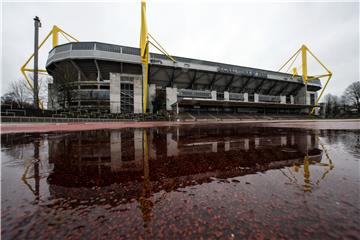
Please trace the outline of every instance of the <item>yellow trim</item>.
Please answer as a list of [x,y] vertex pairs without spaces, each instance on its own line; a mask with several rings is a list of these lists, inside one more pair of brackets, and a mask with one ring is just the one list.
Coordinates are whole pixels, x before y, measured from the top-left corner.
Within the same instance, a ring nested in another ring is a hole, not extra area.
[[311,114],[313,114],[315,110],[315,109],[318,105],[318,103],[322,96],[324,91],[326,88],[328,84],[330,79],[331,79],[332,75],[331,74],[329,75],[324,87],[322,89],[320,94],[315,103],[315,105],[312,109],[310,113]]
[[304,180],[303,191],[306,192],[311,192],[311,188],[310,171],[310,160],[308,155],[307,154],[304,158],[304,165],[303,163],[304,169]]
[[318,58],[312,53],[310,49],[307,48],[307,50],[317,61],[328,73],[332,73],[331,72]]
[[[292,60],[293,60],[289,66],[287,71],[291,68],[295,61],[300,51],[301,51],[302,57],[301,67],[302,69],[302,76],[305,86],[311,80],[317,79],[321,80],[321,78],[323,78],[328,77],[328,78],[324,86],[321,91],[319,96],[316,101],[314,106],[309,114],[313,114],[329,82],[332,76],[332,72],[317,58],[307,46],[303,44],[300,49],[297,50],[281,67],[278,71],[280,71]],[[327,73],[313,76],[309,76],[308,73],[307,52],[309,52],[312,57],[325,69]],[[298,71],[298,69],[294,68],[293,69],[293,75],[297,75]]]
[[296,51],[284,64],[280,67],[278,71],[280,72],[291,60],[292,59],[299,53],[301,49],[300,49]]
[[146,4],[145,0],[141,0],[141,19],[140,40],[140,49],[141,59],[143,66],[143,77],[143,112],[146,113],[147,109],[148,88],[148,73],[149,53],[148,34],[146,16]]
[[[59,26],[54,25],[51,31],[47,34],[45,38],[40,44],[38,47],[39,50],[45,43],[49,38],[51,35],[52,37],[52,46],[53,48],[57,46],[59,41],[58,40],[58,34],[60,33],[70,42],[72,42],[68,39],[70,38],[78,43],[78,40],[58,27]],[[34,72],[34,69],[30,68],[27,68],[28,63],[33,59],[34,55],[34,53],[33,53],[22,66],[20,70],[28,84],[31,89],[33,90],[33,86],[30,79],[29,78],[26,73],[29,72]],[[43,103],[39,99],[40,109],[44,109]],[[38,72],[45,73],[47,73],[47,71],[43,69],[39,69]],[[69,37],[69,38],[65,37],[65,35]]]
[[[34,72],[34,69],[31,69],[27,68],[23,70],[29,72]],[[43,69],[38,69],[38,72],[43,72],[47,73],[47,71]]]
[[300,53],[300,52],[299,50],[291,63],[288,68],[286,72],[288,72],[289,71],[296,60]]
[[298,71],[296,67],[294,67],[293,70],[293,76],[297,76],[298,75]]
[[308,81],[307,68],[307,47],[304,45],[303,44],[301,48],[302,58],[302,71],[303,81],[304,81],[306,85]]
[[175,58],[170,55],[162,46],[149,32],[148,35],[158,46],[157,46],[153,43],[150,41],[149,42],[156,48],[170,59],[171,61],[176,62]]
[[143,97],[143,111],[145,114],[147,110],[147,106],[148,90],[148,70],[149,64],[147,63],[145,64],[144,65],[143,70],[145,71],[144,74],[144,79],[143,83],[144,85],[143,90],[144,88]]
[[[146,2],[145,0],[141,0],[141,16],[140,39],[140,50],[141,60],[143,67],[143,80],[143,111],[145,114],[147,110],[148,96],[148,77],[149,65],[148,67],[149,61],[149,44],[150,44],[156,48],[165,55],[172,61],[175,63],[176,61],[161,45],[154,37],[152,37],[150,33],[148,33],[146,14]],[[157,44],[155,44],[148,39],[150,38]]]

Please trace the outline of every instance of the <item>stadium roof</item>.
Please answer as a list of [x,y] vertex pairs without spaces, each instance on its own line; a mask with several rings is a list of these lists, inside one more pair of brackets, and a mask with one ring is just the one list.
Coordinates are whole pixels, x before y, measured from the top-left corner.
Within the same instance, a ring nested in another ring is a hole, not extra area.
[[[167,56],[155,53],[150,53],[149,82],[162,87],[170,87],[185,88],[201,90],[209,90],[256,93],[271,95],[294,95],[304,85],[301,76],[295,76],[285,73],[241,66],[188,58],[175,56],[176,62],[171,61]],[[116,71],[110,67],[111,62],[113,66],[119,63],[141,65],[140,48],[138,48],[95,42],[75,42],[57,46],[50,51],[46,66],[49,72],[54,71],[56,63],[67,61],[86,61],[88,65],[83,65],[80,69],[85,73],[90,69],[108,69],[108,71]],[[315,91],[321,89],[321,84],[319,80],[314,80],[308,83],[308,89]]]

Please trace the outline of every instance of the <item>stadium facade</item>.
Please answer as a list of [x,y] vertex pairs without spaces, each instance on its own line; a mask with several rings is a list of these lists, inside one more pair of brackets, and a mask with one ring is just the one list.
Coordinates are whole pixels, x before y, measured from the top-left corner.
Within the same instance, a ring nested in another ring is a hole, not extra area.
[[[310,80],[306,86],[302,77],[280,72],[266,70],[207,61],[174,56],[176,62],[171,61],[167,56],[150,52],[149,75],[148,82],[149,86],[148,105],[147,110],[151,112],[162,110],[170,111],[174,113],[185,112],[203,112],[247,113],[260,112],[289,113],[309,113],[314,106],[318,95],[318,91],[322,88],[320,80]],[[143,113],[143,69],[141,64],[140,49],[131,47],[95,42],[75,42],[56,46],[50,51],[46,65],[46,69],[54,80],[49,86],[48,109],[74,109],[104,110],[113,113]]]

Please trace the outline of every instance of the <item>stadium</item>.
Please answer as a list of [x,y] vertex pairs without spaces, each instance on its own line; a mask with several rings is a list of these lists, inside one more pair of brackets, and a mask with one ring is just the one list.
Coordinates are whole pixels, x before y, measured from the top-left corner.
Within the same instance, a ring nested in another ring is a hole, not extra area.
[[[173,56],[174,61],[163,54],[149,53],[148,80],[148,93],[146,107],[146,112],[154,113],[160,111],[166,111],[173,114],[199,118],[203,113],[207,116],[224,115],[233,118],[240,114],[308,114],[315,105],[315,101],[318,97],[318,92],[322,87],[319,79],[310,80],[305,84],[302,76],[279,72],[201,60],[182,57]],[[144,73],[139,48],[96,42],[73,42],[54,47],[49,54],[46,65],[47,72],[52,76],[53,80],[49,87],[48,109],[97,110],[113,113],[144,113]]]

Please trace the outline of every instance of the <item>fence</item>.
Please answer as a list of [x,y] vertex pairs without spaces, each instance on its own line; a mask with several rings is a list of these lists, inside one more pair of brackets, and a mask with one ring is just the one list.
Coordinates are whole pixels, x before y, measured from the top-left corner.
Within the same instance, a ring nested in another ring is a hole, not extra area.
[[18,109],[10,108],[6,106],[2,106],[1,113],[1,121],[4,122],[81,122],[88,121],[86,122],[103,121],[154,121],[169,120],[169,116],[162,114],[128,113],[111,113],[108,111],[102,110],[104,111],[96,110],[92,111],[90,110],[68,111],[61,110],[55,111],[48,110],[26,109]]

